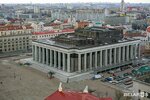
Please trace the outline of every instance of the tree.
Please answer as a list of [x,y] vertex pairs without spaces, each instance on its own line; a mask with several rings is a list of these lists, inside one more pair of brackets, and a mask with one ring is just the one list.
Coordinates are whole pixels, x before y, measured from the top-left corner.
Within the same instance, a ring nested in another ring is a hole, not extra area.
[[51,71],[48,72],[48,76],[51,80],[53,77],[53,76],[55,73]]

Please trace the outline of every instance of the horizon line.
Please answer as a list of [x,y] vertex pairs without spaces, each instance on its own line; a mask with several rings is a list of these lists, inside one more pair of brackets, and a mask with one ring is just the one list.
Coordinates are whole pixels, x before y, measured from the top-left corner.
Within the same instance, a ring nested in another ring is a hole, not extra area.
[[[15,3],[17,2],[12,3],[8,3],[6,2],[4,3],[0,3],[1,4],[71,4],[84,3],[84,4],[89,3],[104,3],[104,4],[108,3],[109,5],[109,3],[114,4],[119,3],[121,2],[50,2],[52,3],[48,2],[42,3],[38,2],[40,3],[36,2],[37,3],[30,2],[22,3],[24,2]],[[124,2],[127,4],[150,4],[150,2]]]

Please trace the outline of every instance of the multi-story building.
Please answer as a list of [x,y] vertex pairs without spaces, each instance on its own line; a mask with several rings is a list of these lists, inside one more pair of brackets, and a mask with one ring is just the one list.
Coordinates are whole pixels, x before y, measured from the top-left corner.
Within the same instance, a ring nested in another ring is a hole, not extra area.
[[150,26],[148,26],[146,30],[147,35],[147,39],[145,47],[145,54],[148,54],[149,56],[150,52]]
[[76,30],[78,28],[84,28],[90,25],[90,22],[88,21],[78,21],[80,22],[76,22],[76,27],[75,25]]
[[44,31],[44,23],[42,22],[38,23],[32,23],[31,26],[33,27],[34,31],[35,32],[39,32]]
[[147,16],[146,21],[148,22],[146,23],[150,25],[150,16]]
[[[140,56],[140,40],[132,39],[123,39],[123,31],[118,29],[105,28],[95,27],[90,27],[92,28],[88,28],[79,30],[72,34],[68,34],[60,35],[59,36],[52,39],[39,40],[33,41],[33,47],[32,45],[33,55],[33,61],[37,62],[40,64],[45,64],[44,69],[50,70],[55,72],[56,77],[57,77],[63,81],[68,79],[69,78],[72,82],[71,77],[75,80],[80,80],[85,78],[89,78],[87,74],[86,75],[84,78],[80,76],[85,75],[82,73],[88,73],[92,71],[98,72],[112,69],[123,65],[130,64],[131,64],[133,60],[138,59]],[[72,77],[74,75],[78,75],[76,78],[76,76]]]
[[61,34],[73,33],[76,31],[73,29],[65,29],[61,30],[53,30],[49,31],[37,32],[33,32],[32,35],[32,40],[43,39],[48,39],[53,38]]
[[27,25],[22,26],[18,25],[3,25],[5,26],[0,26],[0,53],[6,52],[19,51],[21,50],[22,52],[22,50],[25,51],[29,49],[30,49],[31,45],[31,35],[33,30],[32,27],[31,27]]
[[145,52],[145,48],[146,50],[148,40],[147,35],[148,34],[144,31],[140,30],[126,30],[126,32],[124,34],[124,38],[132,38],[141,40],[140,46],[141,44],[140,48],[141,46],[141,53],[144,54]]
[[79,9],[81,8],[73,10],[72,9],[62,10],[59,9],[59,10],[56,9],[51,11],[51,18],[54,19],[59,19],[63,20],[67,18],[68,18],[68,16],[72,15],[73,16],[78,20],[87,20],[98,21],[103,20],[105,16],[103,12],[103,9]]
[[147,34],[145,31],[139,30],[127,30],[124,34],[124,38],[132,38],[139,39],[143,42],[146,43],[144,42],[148,41]]
[[105,19],[105,24],[116,25],[125,25],[129,23],[129,17],[127,16],[120,16],[117,15],[113,16],[106,16]]
[[55,31],[53,30],[57,31],[65,29],[73,29],[75,25],[73,25],[77,22],[75,21],[77,20],[69,18],[63,21],[61,21],[58,19],[53,21],[53,22],[48,23],[38,22],[40,23],[34,22],[30,22],[32,27],[33,27],[35,33],[36,32],[51,31]]

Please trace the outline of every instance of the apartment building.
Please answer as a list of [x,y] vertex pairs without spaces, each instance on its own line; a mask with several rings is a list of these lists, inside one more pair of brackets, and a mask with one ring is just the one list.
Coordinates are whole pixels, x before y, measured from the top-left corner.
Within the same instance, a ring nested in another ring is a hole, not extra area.
[[30,49],[31,43],[32,34],[33,28],[31,26],[25,25],[2,25],[4,26],[0,26],[0,53],[8,52],[19,51],[26,51]]

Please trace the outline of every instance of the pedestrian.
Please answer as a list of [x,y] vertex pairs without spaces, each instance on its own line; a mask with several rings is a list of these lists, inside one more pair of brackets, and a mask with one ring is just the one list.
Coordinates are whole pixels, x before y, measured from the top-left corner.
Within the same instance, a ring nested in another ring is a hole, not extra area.
[[69,78],[67,78],[67,84],[69,82]]
[[16,75],[14,71],[14,80],[16,77]]
[[3,84],[3,82],[0,82],[0,84]]

